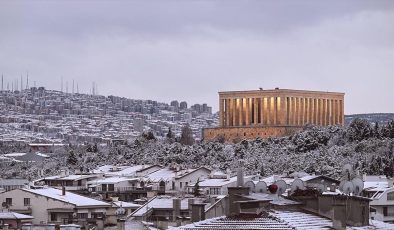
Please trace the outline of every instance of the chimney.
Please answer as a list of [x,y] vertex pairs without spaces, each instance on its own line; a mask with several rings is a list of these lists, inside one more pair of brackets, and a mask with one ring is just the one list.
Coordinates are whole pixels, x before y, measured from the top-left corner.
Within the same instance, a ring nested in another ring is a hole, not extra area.
[[205,220],[205,209],[204,211],[205,204],[192,204],[192,209],[191,222],[196,222],[200,221]]
[[180,216],[181,202],[181,200],[177,198],[173,199],[173,219],[174,223],[176,221],[178,216]]
[[66,194],[66,189],[63,185],[62,190],[62,196],[65,196]]
[[239,166],[237,172],[237,187],[243,187],[244,185],[244,172],[243,170],[244,162],[243,160],[239,160]]
[[335,192],[336,190],[336,184],[334,183],[333,182],[330,186],[330,192]]

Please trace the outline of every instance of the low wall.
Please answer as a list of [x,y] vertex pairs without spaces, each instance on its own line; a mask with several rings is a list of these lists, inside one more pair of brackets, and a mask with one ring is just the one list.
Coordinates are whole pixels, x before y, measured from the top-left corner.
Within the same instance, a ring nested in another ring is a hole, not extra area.
[[264,138],[275,137],[279,137],[288,136],[302,130],[302,127],[296,126],[267,126],[261,127],[255,126],[257,127],[229,127],[207,128],[203,128],[203,137],[204,141],[209,141],[222,139],[226,142],[235,142],[240,141],[244,139],[254,139],[258,137]]

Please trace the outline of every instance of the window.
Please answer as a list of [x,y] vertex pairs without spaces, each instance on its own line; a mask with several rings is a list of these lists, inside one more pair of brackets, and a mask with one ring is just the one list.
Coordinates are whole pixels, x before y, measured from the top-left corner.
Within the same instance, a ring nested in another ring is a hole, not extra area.
[[180,182],[180,188],[182,188],[182,182]]
[[30,198],[24,198],[24,206],[30,206]]
[[108,184],[108,191],[114,191],[114,184]]
[[57,214],[55,213],[51,213],[51,221],[57,221]]
[[12,206],[12,198],[6,198],[6,203],[8,206]]
[[383,207],[383,214],[384,216],[388,216],[388,208],[387,207]]
[[77,215],[78,219],[87,219],[88,217],[88,213],[78,213]]
[[82,186],[82,180],[78,180],[78,186]]
[[394,192],[389,192],[391,193],[387,193],[387,200],[394,200]]

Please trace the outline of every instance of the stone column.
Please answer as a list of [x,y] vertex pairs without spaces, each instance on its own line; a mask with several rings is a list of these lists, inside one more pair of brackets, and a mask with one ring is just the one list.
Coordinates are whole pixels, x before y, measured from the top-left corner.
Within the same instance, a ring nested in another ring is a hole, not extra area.
[[219,99],[219,122],[221,127],[225,126],[224,125],[224,109],[225,111],[224,104],[224,99],[220,98]]
[[286,122],[288,118],[287,117],[287,104],[286,97],[282,97],[284,96],[280,97],[279,102],[279,124],[282,125],[286,125]]
[[250,98],[246,98],[246,109],[245,118],[245,122],[246,126],[250,125],[250,113],[249,115],[250,107]]
[[295,97],[291,97],[291,108],[292,106],[291,114],[292,120],[291,125],[297,125],[297,112],[296,99]]
[[264,104],[263,109],[263,123],[264,125],[268,125],[269,123],[269,110],[268,99],[269,98],[265,97],[263,99]]
[[272,97],[268,97],[267,100],[267,105],[268,111],[267,109],[268,117],[267,124],[271,125],[275,124],[273,123],[274,119],[273,117],[274,115],[273,108],[274,106],[273,99]]
[[329,101],[329,125],[333,125],[333,101],[331,98]]
[[264,98],[262,98],[264,97],[260,98],[260,124],[263,125],[264,125],[265,114],[264,113]]
[[253,99],[254,103],[254,112],[253,110],[254,114],[254,125],[257,125],[258,123],[258,103],[259,105],[258,100],[258,98],[255,98]]
[[322,125],[325,126],[326,126],[326,112],[327,114],[326,105],[326,99],[322,99]]
[[344,105],[343,100],[340,100],[340,106],[339,104],[340,112],[340,123],[343,127],[344,123]]
[[237,112],[236,105],[236,99],[232,99],[232,121],[233,125],[231,126],[236,126],[236,116]]
[[306,117],[305,121],[306,119],[305,123],[307,123],[305,124],[310,123],[310,102],[309,98],[305,98],[305,107],[306,105],[305,112],[305,119]]
[[225,114],[225,122],[227,127],[230,126],[230,101],[229,99],[225,99],[225,105],[226,109]]
[[273,119],[273,124],[276,125],[278,124],[278,102],[277,104],[278,100],[277,97],[274,97],[273,100],[273,106],[274,104],[273,109],[274,109],[273,112],[274,112]]
[[302,98],[299,98],[300,104],[300,121],[299,125],[304,125],[304,104],[305,106],[304,102],[304,98],[300,97]]
[[243,105],[243,98],[239,98],[238,103],[238,112],[239,116],[238,118],[239,126],[242,126],[243,124],[243,108],[244,110]]
[[286,123],[287,125],[291,125],[293,121],[292,120],[293,117],[292,116],[293,105],[292,102],[292,97],[286,97],[285,99],[287,103],[286,104]]

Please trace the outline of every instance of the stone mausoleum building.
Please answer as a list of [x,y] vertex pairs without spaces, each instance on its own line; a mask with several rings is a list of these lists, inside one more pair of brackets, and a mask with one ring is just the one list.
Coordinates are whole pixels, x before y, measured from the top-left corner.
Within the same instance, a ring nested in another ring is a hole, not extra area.
[[216,128],[207,128],[203,130],[203,135],[205,140],[212,140],[218,138],[223,138],[227,141],[250,139],[258,137],[266,138],[266,137],[290,135],[299,130],[306,124],[312,124],[320,126],[337,125],[344,125],[344,93],[281,89],[278,88],[271,90],[233,91],[223,92],[219,92],[219,106],[220,126]]

